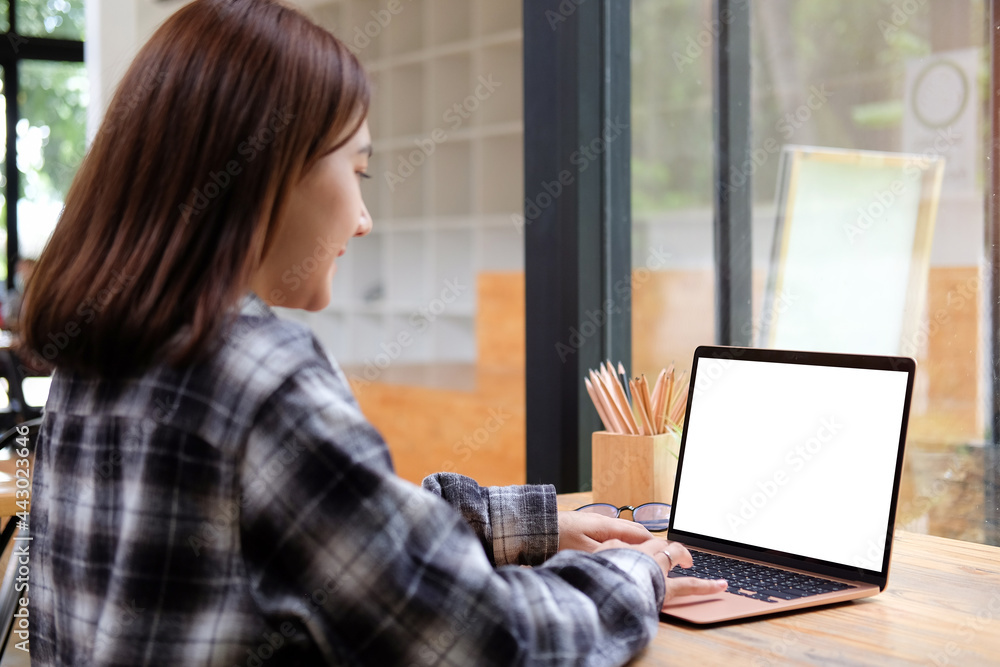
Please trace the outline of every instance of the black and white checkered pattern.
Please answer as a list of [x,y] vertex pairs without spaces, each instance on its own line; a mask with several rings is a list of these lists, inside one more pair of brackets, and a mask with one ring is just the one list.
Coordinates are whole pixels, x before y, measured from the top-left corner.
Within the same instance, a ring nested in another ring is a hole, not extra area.
[[181,370],[160,366],[126,381],[97,380],[56,371],[37,447],[31,516],[30,645],[34,665],[220,665],[406,665],[623,664],[653,636],[664,591],[662,576],[651,557],[619,549],[591,555],[568,551],[556,555],[559,528],[552,486],[482,488],[459,474],[434,475],[420,488],[395,476],[385,443],[361,413],[343,376],[305,327],[277,318],[255,295],[247,295],[235,325],[206,364]]

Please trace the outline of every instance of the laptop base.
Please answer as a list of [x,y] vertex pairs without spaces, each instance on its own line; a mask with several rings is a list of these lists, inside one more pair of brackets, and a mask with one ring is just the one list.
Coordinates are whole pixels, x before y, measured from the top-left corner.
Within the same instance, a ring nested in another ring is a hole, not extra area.
[[[772,598],[768,601],[760,600],[726,592],[708,596],[702,595],[681,596],[671,599],[661,610],[662,615],[678,618],[696,624],[707,624],[843,602],[875,595],[880,592],[879,586],[830,577],[822,577],[831,581],[837,581],[850,584],[851,588],[839,591],[808,596],[791,600],[783,600]],[[815,573],[806,572],[789,568],[777,568],[790,572],[795,572],[815,577]],[[754,563],[759,561],[747,559],[739,559]],[[698,550],[707,553],[719,553],[707,550]],[[719,554],[732,558],[736,558],[726,554]],[[768,563],[768,567],[777,567]]]

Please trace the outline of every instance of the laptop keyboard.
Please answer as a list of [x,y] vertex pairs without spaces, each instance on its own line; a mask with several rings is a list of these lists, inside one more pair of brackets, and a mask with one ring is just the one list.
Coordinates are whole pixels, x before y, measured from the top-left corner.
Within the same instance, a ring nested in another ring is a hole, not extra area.
[[847,589],[855,587],[848,584],[717,555],[691,550],[694,565],[691,569],[675,568],[668,573],[671,578],[690,576],[705,579],[726,579],[729,586],[726,592],[772,603],[780,600],[792,600]]

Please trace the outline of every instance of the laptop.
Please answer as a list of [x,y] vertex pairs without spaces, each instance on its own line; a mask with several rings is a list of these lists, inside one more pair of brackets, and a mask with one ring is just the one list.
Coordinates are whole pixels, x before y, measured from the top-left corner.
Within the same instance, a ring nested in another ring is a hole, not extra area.
[[691,570],[673,568],[670,577],[691,576],[729,580],[729,590],[716,595],[675,597],[664,608],[662,614],[694,623],[712,623],[840,602],[875,595],[887,585],[907,424],[916,363],[911,358],[732,347],[701,346],[694,353],[685,423],[681,442],[667,538],[687,545],[697,565]]

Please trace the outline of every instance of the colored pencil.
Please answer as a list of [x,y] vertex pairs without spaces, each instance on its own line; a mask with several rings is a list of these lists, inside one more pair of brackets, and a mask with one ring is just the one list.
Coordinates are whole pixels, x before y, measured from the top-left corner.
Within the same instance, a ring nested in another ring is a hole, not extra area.
[[652,389],[644,373],[630,380],[625,372],[624,364],[620,361],[616,367],[609,359],[599,362],[597,370],[591,369],[584,378],[585,386],[605,429],[611,433],[638,435],[654,435],[666,433],[672,428],[680,428],[684,418],[689,386],[683,382],[686,371],[677,372],[672,362],[668,368],[660,370]]
[[623,363],[619,361],[618,368],[618,376],[626,393],[626,397],[629,401],[633,400],[631,393],[630,395],[628,377],[625,371]]
[[602,402],[589,378],[584,377],[585,386],[606,431],[613,433],[617,431],[615,424],[606,413]]

